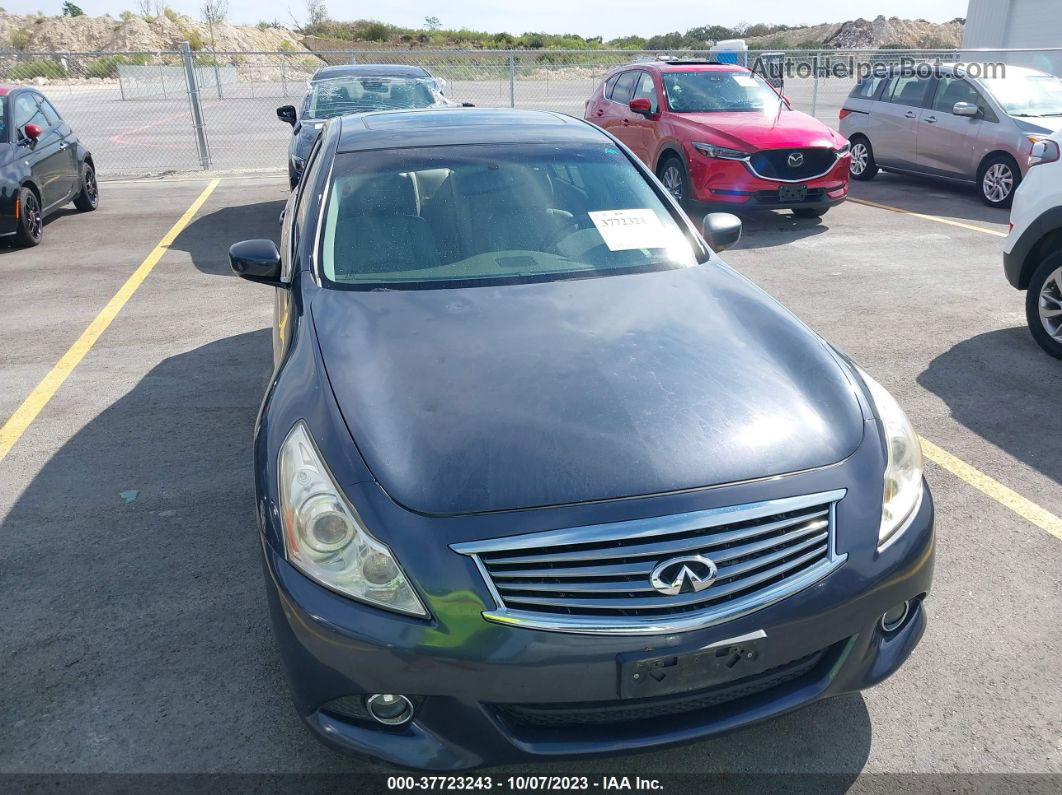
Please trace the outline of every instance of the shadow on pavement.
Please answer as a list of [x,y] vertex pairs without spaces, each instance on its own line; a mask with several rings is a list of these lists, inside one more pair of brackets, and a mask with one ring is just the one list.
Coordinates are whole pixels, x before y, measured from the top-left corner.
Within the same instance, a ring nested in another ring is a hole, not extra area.
[[[829,230],[829,213],[820,218],[798,218],[788,211],[761,211],[757,212],[736,213],[742,222],[742,239],[733,250],[766,248],[789,244],[797,240],[818,235]],[[687,211],[691,220],[699,230],[702,225],[704,216],[708,211],[699,209]],[[727,252],[722,253],[724,260]]]
[[248,204],[228,205],[211,213],[200,216],[180,233],[170,248],[188,252],[196,269],[208,274],[223,276],[234,276],[228,263],[228,249],[232,244],[243,240],[259,238],[271,239],[279,244],[281,229],[279,218],[287,200],[277,200]]
[[981,202],[976,186],[923,177],[881,172],[871,182],[851,182],[851,197],[889,205],[913,212],[972,222],[1005,224],[1009,222],[1009,210],[989,207]]
[[1026,327],[1022,326],[985,333],[961,342],[936,358],[917,379],[919,384],[942,399],[949,407],[952,417],[982,438],[1057,482],[1062,482],[1062,436],[1052,430],[1058,425],[1059,396],[1062,392],[1062,367],[1037,346]]

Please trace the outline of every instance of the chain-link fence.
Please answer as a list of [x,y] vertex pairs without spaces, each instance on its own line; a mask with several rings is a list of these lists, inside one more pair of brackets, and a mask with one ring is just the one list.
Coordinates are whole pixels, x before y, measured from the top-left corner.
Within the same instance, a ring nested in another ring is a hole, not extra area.
[[960,62],[1023,65],[1062,77],[1062,50],[915,50],[747,52],[710,55],[707,51],[518,50],[514,51],[405,49],[337,50],[320,47],[314,51],[268,52],[45,53],[0,52],[0,79],[13,84],[31,84],[45,92],[92,151],[102,176],[139,175],[198,170],[283,170],[291,128],[276,118],[276,106],[301,102],[312,74],[322,66],[349,63],[419,64],[443,81],[448,98],[481,106],[552,110],[582,116],[585,102],[606,72],[615,66],[665,55],[681,58],[729,58],[756,70],[780,84],[795,109],[810,113],[829,125],[836,125],[840,108],[859,75],[875,65]]

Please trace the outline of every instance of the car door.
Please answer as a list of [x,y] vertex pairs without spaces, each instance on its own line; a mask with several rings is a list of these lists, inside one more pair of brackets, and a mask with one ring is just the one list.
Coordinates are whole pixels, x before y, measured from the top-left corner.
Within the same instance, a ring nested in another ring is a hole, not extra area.
[[610,95],[606,110],[599,125],[614,135],[629,147],[634,136],[631,132],[628,117],[630,113],[628,106],[641,70],[630,70],[621,73]]
[[38,94],[37,99],[41,109],[51,129],[55,130],[61,142],[60,147],[66,158],[62,179],[65,184],[66,194],[71,197],[75,195],[80,188],[81,179],[77,148],[77,139],[69,125],[60,115],[48,99]]
[[868,133],[877,163],[881,166],[917,170],[917,126],[931,79],[913,74],[898,74],[893,76],[881,95],[881,100],[875,103],[871,111],[871,121]]
[[629,106],[623,123],[630,140],[628,145],[641,160],[648,165],[652,165],[652,156],[656,149],[656,133],[659,109],[659,95],[652,74],[639,70],[631,99],[644,98],[650,102],[651,114],[648,116],[630,111]]
[[[66,156],[64,143],[56,130],[49,128],[47,120],[40,108],[36,95],[31,92],[20,92],[15,97],[13,105],[13,116],[19,157],[29,165],[31,178],[41,192],[42,209],[46,210],[56,204],[64,197],[66,186],[64,179]],[[41,127],[41,134],[35,142],[25,134],[25,126],[32,123]]]
[[[937,82],[930,106],[921,112],[917,130],[917,158],[919,169],[933,174],[966,179],[974,178],[977,165],[978,141],[985,125],[993,123],[985,118],[986,104],[976,87],[962,77],[951,75],[942,75]],[[956,116],[952,111],[959,101],[976,105],[981,109],[977,117]]]

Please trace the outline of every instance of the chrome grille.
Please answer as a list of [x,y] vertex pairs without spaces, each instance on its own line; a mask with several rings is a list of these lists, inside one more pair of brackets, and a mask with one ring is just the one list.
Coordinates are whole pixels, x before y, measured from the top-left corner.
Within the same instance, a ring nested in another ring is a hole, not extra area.
[[[762,608],[807,587],[843,563],[845,557],[836,555],[834,541],[835,505],[844,495],[842,490],[669,516],[529,534],[487,541],[453,545],[453,550],[473,557],[498,606],[484,613],[486,618],[503,623],[566,632],[637,634],[681,631],[717,624]],[[652,586],[649,576],[663,561],[697,555],[709,558],[717,567],[714,581],[700,592],[687,588],[675,595],[665,595]]]

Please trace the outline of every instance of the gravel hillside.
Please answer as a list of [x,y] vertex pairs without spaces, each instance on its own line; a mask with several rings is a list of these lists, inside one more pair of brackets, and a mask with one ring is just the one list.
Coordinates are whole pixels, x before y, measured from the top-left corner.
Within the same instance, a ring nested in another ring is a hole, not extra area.
[[[204,48],[210,47],[210,35],[206,25],[183,15],[161,16],[150,22],[138,16],[124,21],[108,17],[48,17],[22,16],[0,13],[0,49],[11,49],[29,52],[138,52],[153,52],[177,49],[185,39]],[[252,26],[238,26],[224,22],[214,26],[214,37],[218,51],[248,51],[305,50],[298,37],[286,28],[259,28]]]
[[961,46],[963,24],[958,21],[942,23],[879,16],[873,20],[857,19],[852,21],[811,26],[776,34],[748,39],[748,43],[779,49],[798,48],[811,46],[837,49],[920,48],[957,48]]

